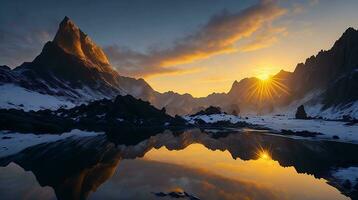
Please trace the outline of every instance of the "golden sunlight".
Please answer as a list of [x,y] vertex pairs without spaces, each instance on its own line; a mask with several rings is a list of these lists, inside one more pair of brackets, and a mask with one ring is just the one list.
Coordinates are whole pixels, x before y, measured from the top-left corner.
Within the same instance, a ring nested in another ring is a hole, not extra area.
[[261,147],[257,150],[257,153],[256,153],[258,157],[258,159],[267,160],[271,160],[271,156],[269,151]]
[[267,74],[262,74],[259,79],[261,81],[259,81],[250,87],[248,91],[248,99],[254,98],[258,100],[260,102],[266,99],[274,100],[275,97],[279,97],[283,94],[289,94],[289,92],[288,88],[280,79],[270,76]]
[[263,81],[268,80],[270,77],[270,75],[266,73],[262,73],[262,74],[257,75],[257,78]]

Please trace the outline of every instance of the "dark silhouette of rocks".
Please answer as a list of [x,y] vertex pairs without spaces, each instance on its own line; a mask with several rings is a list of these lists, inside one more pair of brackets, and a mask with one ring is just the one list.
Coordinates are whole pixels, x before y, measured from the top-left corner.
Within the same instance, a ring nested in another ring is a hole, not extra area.
[[302,105],[298,107],[296,112],[295,117],[297,119],[308,119],[308,118],[303,105]]
[[220,107],[210,106],[204,110],[202,110],[192,115],[192,116],[201,115],[208,115],[216,114],[220,114],[224,113],[222,112]]
[[62,108],[55,111],[48,110],[34,111],[26,112],[22,110],[10,109],[0,109],[0,130],[9,130],[27,133],[60,133],[67,132],[73,129],[77,129],[93,131],[98,131],[115,132],[114,130],[145,128],[149,128],[154,129],[158,128],[165,129],[172,127],[184,127],[186,122],[180,117],[173,117],[166,114],[163,110],[159,110],[154,107],[148,102],[136,99],[130,95],[124,96],[119,95],[113,100],[104,99],[92,102],[87,105],[78,106],[71,109],[64,109]]

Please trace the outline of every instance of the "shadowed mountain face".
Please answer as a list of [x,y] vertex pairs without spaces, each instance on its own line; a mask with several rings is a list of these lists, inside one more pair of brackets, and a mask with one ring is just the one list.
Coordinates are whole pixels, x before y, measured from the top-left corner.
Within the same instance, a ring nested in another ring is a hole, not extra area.
[[[324,178],[340,190],[353,198],[357,197],[356,190],[347,189],[338,184],[332,175],[332,169],[344,168],[358,165],[357,157],[347,152],[357,152],[357,145],[332,142],[318,142],[277,137],[253,132],[230,133],[214,139],[211,135],[195,129],[181,133],[173,134],[169,132],[146,137],[135,141],[123,139],[108,138],[104,135],[84,138],[71,138],[61,141],[30,147],[17,154],[0,159],[0,166],[6,166],[11,162],[15,162],[27,171],[32,171],[41,186],[50,186],[54,189],[58,199],[85,199],[101,185],[112,176],[116,168],[121,164],[121,160],[141,158],[150,150],[165,147],[169,150],[182,150],[193,144],[198,143],[213,151],[218,150],[223,151],[227,150],[231,155],[233,159],[250,160],[258,160],[258,152],[261,148],[269,150],[273,160],[277,160],[283,167],[294,166],[297,172],[311,174],[318,178]],[[143,173],[138,170],[138,174]]]
[[352,28],[348,28],[343,34],[339,40],[337,40],[331,49],[327,51],[321,51],[315,56],[308,58],[305,63],[298,64],[294,72],[290,81],[290,86],[292,89],[294,96],[299,97],[306,94],[312,90],[319,89],[323,90],[323,95],[324,103],[328,106],[349,103],[358,99],[357,87],[358,65],[358,31]]
[[358,70],[358,31],[350,27],[329,51],[320,51],[316,56],[309,57],[305,63],[298,64],[294,72],[281,71],[272,78],[275,82],[277,88],[268,95],[264,91],[260,91],[264,85],[262,81],[256,78],[247,78],[234,82],[228,93],[212,94],[203,98],[195,98],[189,94],[178,94],[173,92],[159,93],[154,90],[142,79],[137,79],[121,76],[110,64],[102,49],[98,46],[66,16],[59,26],[58,31],[53,41],[46,43],[40,55],[35,58],[32,62],[23,64],[12,70],[5,66],[0,66],[0,85],[12,83],[39,93],[62,97],[77,104],[103,98],[112,98],[120,94],[129,94],[135,97],[151,102],[151,104],[160,109],[165,107],[169,114],[191,114],[210,106],[218,106],[230,114],[233,108],[239,107],[242,112],[270,112],[277,108],[286,106],[295,100],[299,100],[313,92],[319,92],[315,96],[300,103],[316,103],[323,104],[325,109],[332,106],[345,106],[358,100]]

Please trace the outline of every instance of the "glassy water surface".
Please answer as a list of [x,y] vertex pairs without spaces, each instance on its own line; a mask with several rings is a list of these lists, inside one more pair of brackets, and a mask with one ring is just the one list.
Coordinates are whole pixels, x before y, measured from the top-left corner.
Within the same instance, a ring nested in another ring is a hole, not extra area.
[[136,141],[124,139],[113,139],[103,135],[93,137],[75,138],[70,138],[60,141],[30,147],[14,155],[0,158],[0,189],[1,199],[178,199],[320,199],[325,200],[356,198],[352,193],[338,185],[332,174],[333,169],[357,166],[358,158],[347,152],[358,152],[358,145],[329,142],[321,142],[305,140],[297,140],[247,131],[243,131],[221,135],[208,133],[197,130],[191,130],[180,133],[166,132]]

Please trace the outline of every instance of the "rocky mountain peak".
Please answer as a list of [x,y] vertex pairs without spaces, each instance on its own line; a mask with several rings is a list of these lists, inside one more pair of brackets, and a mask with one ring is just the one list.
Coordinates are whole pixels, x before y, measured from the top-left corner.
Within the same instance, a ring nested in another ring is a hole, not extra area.
[[[333,47],[333,49],[338,48],[343,48],[345,47],[350,49],[348,50],[356,50],[356,49],[358,45],[358,30],[355,29],[351,27],[349,27],[336,42]],[[353,48],[355,49],[352,49]]]
[[53,43],[62,48],[65,52],[73,55],[80,58],[86,62],[91,66],[99,68],[103,70],[110,65],[108,60],[105,54],[102,49],[93,42],[90,37],[85,34],[71,19],[66,16],[62,21],[59,26],[59,28],[53,41]]

